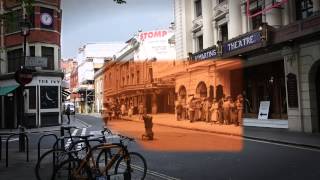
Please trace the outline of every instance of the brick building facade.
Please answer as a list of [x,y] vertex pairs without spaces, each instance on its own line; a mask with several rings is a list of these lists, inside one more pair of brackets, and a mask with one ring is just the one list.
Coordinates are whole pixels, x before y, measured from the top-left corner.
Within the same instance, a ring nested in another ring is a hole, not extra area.
[[[0,118],[0,128],[16,128],[20,125],[31,127],[37,127],[61,124],[61,91],[63,84],[62,82],[64,74],[59,70],[60,48],[61,24],[61,17],[60,0],[35,0],[29,13],[19,1],[1,0],[0,3],[1,13],[4,14],[11,11],[13,15],[13,21],[8,21],[2,20],[1,33],[1,50],[0,73],[0,86],[2,90],[9,87],[9,91],[2,91],[0,98],[0,109],[1,113]],[[32,82],[28,84],[23,88],[17,84],[14,78],[14,74],[21,65],[35,70]],[[24,42],[24,38],[21,33],[21,23],[28,23],[30,29],[29,33],[26,37],[26,42]],[[27,45],[24,50],[24,43]]]

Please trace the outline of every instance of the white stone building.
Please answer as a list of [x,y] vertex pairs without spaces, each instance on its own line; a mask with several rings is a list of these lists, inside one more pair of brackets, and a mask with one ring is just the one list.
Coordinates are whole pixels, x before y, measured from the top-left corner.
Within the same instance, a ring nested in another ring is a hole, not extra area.
[[125,44],[121,42],[107,42],[103,43],[88,43],[81,48],[79,50],[77,58],[78,66],[78,80],[79,86],[77,91],[80,95],[79,101],[77,102],[77,106],[80,112],[88,113],[89,112],[93,112],[95,108],[101,109],[101,100],[97,101],[96,107],[94,106],[95,102],[95,94],[101,94],[102,87],[101,89],[102,84],[100,84],[100,88],[95,89],[94,78],[94,74],[104,65],[105,61],[112,59],[114,54],[124,47]]
[[[319,36],[320,26],[320,18],[319,14],[320,0],[247,0],[174,0],[174,6],[176,31],[175,35],[177,59],[186,59],[190,56],[194,59],[208,59],[208,55],[213,59],[242,59],[242,68],[233,68],[221,75],[225,81],[217,84],[215,81],[221,79],[214,69],[215,60],[207,64],[207,68],[197,69],[197,73],[201,76],[208,90],[206,95],[209,95],[210,85],[214,92],[218,91],[216,85],[221,84],[227,91],[222,94],[232,95],[233,77],[237,77],[237,73],[243,73],[243,91],[247,99],[245,118],[245,125],[254,126],[280,127],[295,131],[308,132],[320,132],[319,114],[320,110],[320,60],[320,40]],[[267,120],[257,120],[259,109],[261,101],[270,101],[269,115]],[[185,85],[187,76],[177,77],[177,84]],[[187,95],[195,93],[196,86],[185,90]],[[175,90],[179,95],[179,89],[177,85]],[[197,63],[193,66],[198,67]]]

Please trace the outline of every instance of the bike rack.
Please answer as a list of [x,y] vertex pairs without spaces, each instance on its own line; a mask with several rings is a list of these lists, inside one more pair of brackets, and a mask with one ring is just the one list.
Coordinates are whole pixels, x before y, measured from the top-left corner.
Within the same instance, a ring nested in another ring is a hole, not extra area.
[[2,136],[0,134],[0,162],[2,159]]
[[25,161],[29,162],[29,139],[27,135],[25,134],[27,133],[14,133],[12,134],[11,134],[7,137],[6,142],[6,167],[8,167],[8,158],[9,160],[8,153],[8,149],[9,141],[12,137],[17,136],[23,136],[25,138],[27,147],[27,160]]
[[38,161],[40,158],[40,148],[41,142],[43,138],[51,136],[55,138],[56,142],[58,139],[57,135],[53,134],[46,134],[44,135],[43,135],[39,138],[37,146],[38,148]]

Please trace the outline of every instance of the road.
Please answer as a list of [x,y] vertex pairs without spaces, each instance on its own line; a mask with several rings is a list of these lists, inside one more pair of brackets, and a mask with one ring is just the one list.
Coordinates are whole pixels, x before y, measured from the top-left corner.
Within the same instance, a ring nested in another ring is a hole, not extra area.
[[[253,140],[196,131],[154,125],[155,141],[141,141],[140,139],[144,129],[143,123],[129,121],[115,120],[109,124],[113,131],[119,132],[133,136],[137,139],[137,143],[129,145],[130,150],[140,152],[147,160],[149,172],[146,179],[209,179],[233,180],[240,179],[247,180],[254,179],[265,180],[276,179],[319,179],[320,175],[320,150],[311,149]],[[26,162],[14,163],[14,169],[12,166],[7,169],[3,168],[3,161],[1,161],[0,174],[0,179],[4,179],[16,170],[20,170],[24,177],[30,179],[34,179],[32,171],[30,169],[35,161],[34,159],[28,166],[22,165]],[[101,119],[91,116],[77,116],[77,118],[84,122],[88,127],[77,132],[78,136],[85,131],[86,134],[97,134],[102,127],[102,123]],[[31,151],[34,152],[38,134],[34,134],[31,138]],[[20,175],[12,174],[13,179],[19,179]],[[52,141],[45,142],[49,145]]]

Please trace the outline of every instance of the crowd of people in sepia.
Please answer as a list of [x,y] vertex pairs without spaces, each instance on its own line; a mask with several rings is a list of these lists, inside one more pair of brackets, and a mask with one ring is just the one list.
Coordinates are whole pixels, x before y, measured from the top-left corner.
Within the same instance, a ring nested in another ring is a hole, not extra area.
[[[243,123],[244,99],[242,95],[238,95],[237,97],[233,98],[231,96],[223,97],[219,99],[211,98],[196,98],[192,96],[187,100],[180,100],[176,101],[175,109],[175,113],[178,121],[183,120],[188,120],[192,123],[198,121],[202,121],[214,124],[221,124],[229,125],[233,124],[237,126],[243,125]],[[135,114],[139,115],[140,120],[142,116],[146,112],[146,108],[141,101],[135,108],[131,103],[127,107],[125,103],[120,103],[117,101],[113,102],[109,102],[104,104],[104,108],[102,113],[104,119],[109,120],[114,119],[118,119],[124,116],[133,117],[131,116]]]
[[235,99],[230,96],[220,98],[219,100],[214,98],[210,99],[211,98],[196,98],[192,97],[185,103],[181,101],[177,101],[176,106],[176,111],[177,121],[185,119],[190,120],[191,123],[197,121],[202,121],[210,123],[221,124],[229,125],[232,124],[239,126],[243,125],[243,112],[244,108],[243,103],[243,95],[238,95]]

